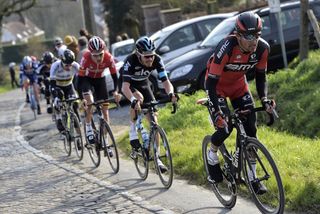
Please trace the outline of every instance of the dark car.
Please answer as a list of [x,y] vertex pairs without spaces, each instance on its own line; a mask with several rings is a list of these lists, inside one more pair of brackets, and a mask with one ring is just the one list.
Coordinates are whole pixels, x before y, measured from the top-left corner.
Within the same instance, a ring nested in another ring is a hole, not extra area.
[[[197,48],[173,60],[166,65],[170,79],[177,92],[191,93],[199,89],[204,89],[204,84],[205,74],[207,61],[212,54],[219,41],[234,31],[236,17],[232,17],[225,20],[218,25]],[[287,56],[289,62],[298,55],[299,51],[300,23],[300,1],[296,1],[288,3],[281,4],[281,18]],[[262,19],[263,23],[262,36],[270,45],[270,53],[268,63],[268,71],[284,67],[282,54],[278,36],[278,29],[276,23],[276,19],[274,14],[270,12],[268,7],[254,10]],[[315,15],[318,19],[320,16],[320,1],[310,1],[309,4]],[[310,27],[310,48],[313,49],[318,48],[311,26]]]

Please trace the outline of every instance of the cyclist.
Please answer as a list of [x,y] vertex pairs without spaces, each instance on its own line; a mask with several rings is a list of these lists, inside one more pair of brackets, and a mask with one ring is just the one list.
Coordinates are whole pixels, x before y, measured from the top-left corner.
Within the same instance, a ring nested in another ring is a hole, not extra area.
[[[253,70],[255,74],[257,92],[262,104],[270,114],[275,106],[275,103],[267,98],[267,86],[266,77],[267,63],[269,52],[269,44],[260,37],[262,26],[261,18],[256,14],[252,12],[245,12],[238,15],[236,21],[234,33],[221,40],[207,64],[206,90],[209,100],[209,109],[211,118],[215,125],[216,131],[212,136],[211,140],[212,144],[208,154],[208,166],[211,179],[220,183],[223,179],[218,157],[217,152],[219,147],[229,135],[231,131],[231,126],[228,126],[228,116],[229,110],[226,99],[229,98],[234,109],[254,109],[254,102],[246,80],[246,73]],[[244,125],[247,135],[256,138],[257,127],[256,126],[256,114],[252,113],[248,115]],[[253,186],[257,194],[262,194],[267,191],[266,187],[261,183],[254,183]],[[255,162],[253,161],[252,166],[255,172]],[[252,175],[249,175],[250,180],[253,180]]]
[[[120,96],[117,92],[117,75],[114,60],[112,56],[105,48],[105,43],[100,37],[94,36],[88,41],[88,50],[85,52],[83,54],[80,65],[81,65],[78,76],[78,90],[81,91],[84,99],[84,105],[93,103],[93,91],[95,99],[99,100],[103,100],[108,99],[108,95],[105,76],[105,69],[109,69],[111,75],[113,80],[114,86],[113,96],[114,96],[116,102],[119,102]],[[89,145],[94,145],[94,133],[92,128],[91,121],[92,115],[91,106],[86,106],[86,115],[85,119],[86,125],[86,135]],[[104,119],[109,123],[108,103],[102,104],[102,111]]]
[[[164,86],[166,92],[171,98],[172,102],[177,102],[177,96],[175,95],[173,87],[167,76],[167,74],[162,60],[160,56],[155,53],[155,47],[153,41],[145,36],[140,38],[136,42],[136,48],[135,52],[128,56],[125,61],[123,66],[120,72],[122,75],[123,84],[122,82],[122,92],[131,102],[130,114],[131,116],[129,137],[131,146],[134,150],[138,150],[141,146],[138,139],[137,131],[135,127],[135,122],[133,119],[135,114],[135,110],[141,110],[140,104],[144,102],[150,102],[156,99],[155,98],[149,83],[148,78],[153,70],[157,70],[159,79],[161,80]],[[162,172],[167,170],[159,158],[158,159],[158,164]]]
[[47,51],[43,53],[42,58],[38,67],[36,71],[38,75],[39,84],[42,90],[41,84],[43,81],[44,87],[44,92],[43,92],[45,96],[47,105],[47,113],[52,113],[52,109],[50,103],[50,95],[51,97],[50,88],[50,79],[49,81],[51,64],[57,60],[57,58],[55,58],[52,52],[48,51]]
[[30,56],[24,56],[24,57],[21,64],[20,65],[20,81],[22,89],[25,88],[26,92],[26,101],[28,102],[29,100],[27,88],[26,83],[27,82],[32,85],[35,95],[37,103],[37,114],[41,114],[40,101],[39,86],[37,83],[37,77],[36,70],[38,65],[36,60],[35,60]]
[[[60,59],[53,63],[50,70],[50,78],[51,92],[54,98],[54,102],[53,103],[54,107],[57,111],[56,117],[57,121],[57,129],[61,132],[65,130],[62,124],[60,111],[59,104],[59,100],[62,100],[64,96],[66,100],[67,98],[77,97],[77,95],[72,82],[75,75],[79,70],[80,65],[75,61],[75,55],[71,50],[65,49]],[[75,113],[76,113],[80,121],[78,110],[78,105],[75,101],[73,107]]]

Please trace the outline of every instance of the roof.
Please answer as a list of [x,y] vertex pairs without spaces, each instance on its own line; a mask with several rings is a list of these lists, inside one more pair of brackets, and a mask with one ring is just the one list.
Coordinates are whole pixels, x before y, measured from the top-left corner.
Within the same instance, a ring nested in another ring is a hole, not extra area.
[[133,44],[134,43],[134,39],[126,39],[128,40],[124,40],[119,42],[114,43],[111,45],[111,49],[113,49],[123,46],[130,44]]

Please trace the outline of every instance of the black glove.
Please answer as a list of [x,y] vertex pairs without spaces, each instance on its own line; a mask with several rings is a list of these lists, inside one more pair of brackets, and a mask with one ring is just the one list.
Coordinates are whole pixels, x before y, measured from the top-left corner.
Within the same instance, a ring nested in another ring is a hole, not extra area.
[[226,128],[228,126],[225,118],[226,118],[222,111],[217,111],[219,112],[214,113],[213,117],[213,121],[214,125],[218,128]]
[[139,100],[135,99],[131,102],[131,108],[134,109],[138,101]]
[[275,101],[273,100],[271,100],[265,97],[266,98],[262,98],[261,101],[262,105],[268,113],[272,113],[273,109],[275,109],[276,105]]
[[177,98],[177,102],[178,101],[180,97],[179,96],[177,93],[171,93],[167,96],[169,96],[170,100],[172,100],[173,95]]

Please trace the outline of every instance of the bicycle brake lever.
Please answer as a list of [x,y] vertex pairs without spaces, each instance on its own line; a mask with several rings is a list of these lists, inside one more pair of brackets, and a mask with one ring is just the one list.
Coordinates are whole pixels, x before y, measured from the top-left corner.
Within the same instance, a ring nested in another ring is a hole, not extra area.
[[177,109],[177,103],[172,103],[172,109],[171,114],[175,114]]

